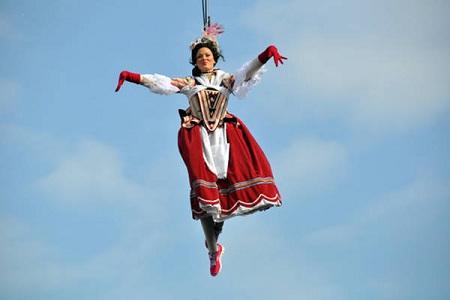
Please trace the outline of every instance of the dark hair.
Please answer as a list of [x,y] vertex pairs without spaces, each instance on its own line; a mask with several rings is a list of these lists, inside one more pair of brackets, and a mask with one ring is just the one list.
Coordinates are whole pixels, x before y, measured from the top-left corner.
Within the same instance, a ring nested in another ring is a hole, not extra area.
[[206,40],[203,40],[194,47],[191,52],[191,58],[190,63],[195,66],[192,71],[192,75],[195,76],[200,76],[201,72],[200,71],[195,65],[197,53],[201,48],[205,47],[211,50],[212,53],[215,61],[218,62],[219,58],[222,58],[224,61],[224,58],[220,51],[220,50],[214,42],[204,39]]

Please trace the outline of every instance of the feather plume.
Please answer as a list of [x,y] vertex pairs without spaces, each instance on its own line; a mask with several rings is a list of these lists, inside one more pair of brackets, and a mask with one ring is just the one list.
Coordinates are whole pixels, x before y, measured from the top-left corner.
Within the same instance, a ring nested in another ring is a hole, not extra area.
[[205,37],[207,37],[213,40],[217,40],[217,37],[224,32],[224,30],[223,26],[217,23],[213,23],[204,30],[203,35]]
[[190,47],[191,50],[195,48],[195,46],[199,44],[199,43],[203,43],[207,41],[213,42],[217,48],[219,48],[218,37],[218,36],[224,32],[224,30],[223,26],[217,23],[214,23],[204,29],[202,33],[202,36],[191,42]]

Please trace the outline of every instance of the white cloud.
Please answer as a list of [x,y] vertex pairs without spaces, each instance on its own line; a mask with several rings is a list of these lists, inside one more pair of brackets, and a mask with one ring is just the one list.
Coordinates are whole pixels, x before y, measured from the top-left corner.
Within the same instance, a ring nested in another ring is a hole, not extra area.
[[[231,247],[225,251],[224,260],[223,276],[228,290],[242,298],[267,299],[307,299],[312,300],[343,299],[341,289],[330,277],[326,270],[315,261],[308,259],[307,249],[296,246],[297,241],[296,230],[292,228],[279,227],[271,221],[271,210],[248,217],[239,218],[239,220],[231,221],[226,224],[223,242]],[[263,289],[259,288],[262,286],[269,288]]]
[[366,209],[361,216],[357,218],[357,222],[361,224],[368,223],[366,224],[374,225],[383,220],[383,224],[394,230],[393,235],[397,234],[396,238],[408,237],[430,230],[432,224],[449,211],[450,205],[448,201],[450,198],[450,188],[447,183],[447,180],[439,178],[432,174],[428,173],[422,175],[402,188],[385,195],[374,204]]
[[[19,99],[21,91],[21,86],[17,82],[9,80],[4,79],[0,79],[0,114],[10,114],[15,112],[19,103]],[[0,26],[1,28],[1,23]]]
[[0,282],[1,290],[5,293],[20,291],[27,293],[37,289],[45,291],[49,289],[53,289],[59,286],[60,270],[51,258],[55,256],[55,252],[49,247],[40,241],[35,239],[31,233],[29,227],[25,224],[16,219],[0,219],[0,220],[0,242],[2,246],[0,250],[0,260],[2,268],[0,270]]
[[[450,111],[450,86],[447,79],[450,75],[450,45],[447,38],[447,29],[450,23],[444,11],[449,11],[449,3],[442,1],[427,3],[420,1],[362,1],[345,1],[336,2],[331,0],[314,3],[303,1],[289,1],[280,8],[278,3],[260,0],[253,9],[245,14],[247,24],[279,43],[280,50],[289,58],[280,79],[275,80],[281,85],[277,89],[285,88],[285,103],[300,109],[289,110],[298,116],[305,117],[313,111],[318,115],[337,115],[359,127],[375,131],[396,130],[404,130],[424,125]],[[284,107],[277,102],[277,107]]]
[[439,218],[442,218],[450,208],[448,201],[450,198],[450,189],[444,180],[440,179],[428,174],[429,177],[420,177],[413,181],[398,189],[371,200],[365,208],[357,210],[351,218],[341,223],[312,232],[305,240],[314,244],[342,245],[354,242],[375,231],[384,231],[384,236],[381,238],[390,239],[396,243],[401,243],[415,238],[432,234],[435,228],[435,222],[439,222]]
[[383,39],[366,40],[363,38],[356,40],[342,38],[340,39],[321,38],[312,40],[304,40],[293,46],[294,53],[298,51],[302,57],[300,61],[295,62],[297,80],[306,83],[302,86],[312,89],[317,96],[324,101],[323,105],[336,110],[346,110],[351,120],[357,126],[362,124],[375,131],[386,129],[402,130],[424,124],[436,117],[441,117],[450,107],[450,88],[446,81],[449,76],[450,60],[447,53],[438,50],[428,49],[412,49],[408,46],[394,45]]
[[277,180],[291,190],[294,189],[295,193],[302,193],[326,189],[327,185],[332,185],[344,177],[347,169],[347,151],[345,146],[333,141],[327,141],[311,138],[297,140],[280,152],[274,162],[275,167],[279,178]]
[[[138,182],[127,176],[124,164],[115,148],[94,140],[87,140],[75,142],[65,142],[49,134],[12,125],[0,127],[3,144],[14,149],[20,148],[26,154],[50,170],[46,176],[34,180],[41,193],[35,193],[32,201],[39,201],[43,215],[37,213],[39,223],[34,226],[35,219],[8,218],[0,217],[0,253],[0,285],[1,295],[25,298],[68,293],[86,295],[88,299],[99,299],[124,298],[131,293],[140,299],[149,294],[154,295],[159,293],[157,284],[147,282],[160,277],[160,257],[167,259],[164,249],[171,249],[179,236],[179,221],[172,220],[182,215],[189,222],[188,191],[183,189],[185,199],[180,200],[179,191],[174,189],[179,180],[166,181],[177,164],[168,162],[163,158],[153,165],[143,182]],[[58,239],[58,234],[46,226],[68,226],[68,233],[75,232],[72,242],[80,245],[86,253],[80,256]],[[111,239],[105,246],[81,232],[95,225],[99,219],[103,226],[111,225],[111,232],[105,233]],[[55,210],[78,220],[83,220],[82,229],[71,228],[73,224],[62,222],[60,218],[54,216]],[[91,218],[98,220],[91,224]],[[42,176],[42,169],[37,175]]]
[[[322,261],[323,255],[314,256],[314,250],[326,248],[332,252],[347,247],[357,245],[360,238],[380,235],[389,229],[390,236],[398,240],[394,245],[415,236],[417,232],[426,234],[436,214],[444,214],[449,193],[447,186],[433,178],[429,180],[421,179],[398,191],[382,197],[376,204],[356,213],[352,220],[313,232],[299,242],[296,228],[284,228],[285,223],[270,222],[270,212],[227,222],[223,238],[228,248],[224,258],[224,272],[218,280],[227,284],[230,295],[256,295],[261,299],[271,299],[281,295],[285,299],[307,298],[312,300],[343,299],[348,294],[338,278],[343,270],[337,270],[335,264],[342,266],[339,262]],[[55,294],[76,290],[81,293],[85,287],[94,281],[99,288],[85,291],[92,298],[101,299],[124,298],[131,293],[135,299],[143,299],[147,294],[178,297],[184,289],[172,290],[165,280],[176,278],[177,285],[188,286],[204,281],[208,275],[206,252],[202,247],[200,226],[195,224],[199,234],[186,237],[172,229],[180,221],[167,218],[156,221],[148,208],[143,214],[134,214],[132,222],[117,233],[118,239],[109,247],[75,262],[60,258],[65,246],[45,243],[30,227],[17,221],[0,221],[2,244],[8,244],[1,251],[1,259],[5,266],[5,273],[0,272],[1,279],[10,276],[0,286],[14,295],[22,295],[30,290],[37,294]],[[277,161],[293,180],[306,180],[310,187],[319,181],[331,184],[335,176],[344,169],[347,162],[347,153],[345,147],[335,142],[312,139],[302,139],[291,145]],[[109,196],[109,186],[103,179],[113,180],[126,190],[128,185],[136,186],[125,174],[116,149],[98,142],[86,141],[77,144],[70,153],[66,151],[60,157],[60,162],[50,174],[60,174],[54,178],[72,178],[70,174],[59,170],[71,170],[73,161],[83,167],[76,172],[97,181],[101,192]],[[76,185],[60,190],[52,190],[60,196],[73,189],[78,189],[85,193],[91,189],[81,179]],[[402,279],[393,274],[389,279],[396,283],[397,294],[406,293],[408,281],[400,283]],[[91,174],[93,167],[104,167],[108,170],[101,181]],[[364,290],[383,289],[375,282],[365,282],[366,278],[362,278],[360,282],[374,285]],[[188,257],[194,259],[194,271],[186,268]],[[267,286],[276,285],[276,289],[262,290],[253,288],[260,285]],[[190,254],[186,244],[199,254]],[[236,281],[235,277],[244,278],[245,284]],[[161,270],[169,261],[172,268]],[[387,299],[394,291],[386,290]]]
[[37,160],[57,160],[61,158],[61,154],[67,146],[64,142],[56,139],[48,133],[31,129],[26,127],[15,125],[17,124],[0,124],[0,143],[2,143],[4,147],[12,147],[16,153],[25,154],[32,157]]
[[351,280],[347,284],[353,284],[352,275],[358,274],[358,289],[379,299],[420,299],[427,295],[432,294],[439,298],[446,294],[448,273],[448,252],[450,245],[448,234],[448,220],[450,192],[447,181],[434,177],[420,177],[396,190],[371,200],[365,208],[355,210],[352,217],[344,219],[339,223],[313,231],[302,239],[296,246],[311,253],[325,251],[319,257],[333,257],[334,265],[328,269],[328,274],[338,281],[342,280],[340,275],[345,268],[345,280]]
[[[0,288],[2,296],[29,298],[68,293],[85,295],[90,299],[110,299],[117,295],[124,297],[134,291],[138,300],[147,294],[157,295],[158,285],[148,283],[148,278],[159,278],[159,260],[164,257],[163,248],[170,248],[177,238],[174,228],[179,228],[179,221],[173,222],[172,218],[177,218],[181,215],[189,221],[188,200],[188,191],[183,189],[183,205],[178,201],[181,192],[173,188],[186,177],[169,182],[164,182],[179,164],[165,161],[170,158],[159,159],[140,183],[126,174],[126,166],[115,148],[94,140],[68,142],[57,138],[47,133],[13,125],[0,126],[3,146],[20,152],[44,168],[31,176],[40,192],[30,190],[34,198],[29,201],[39,201],[42,211],[28,219],[0,217],[0,262]],[[71,238],[73,243],[78,243],[86,253],[79,255],[58,239],[58,231],[54,232],[46,226],[68,227],[68,234],[72,229],[77,234]],[[98,243],[80,231],[95,226],[99,219],[103,227],[112,224],[111,231],[106,234],[111,240],[106,244]],[[82,229],[75,229],[68,223],[60,223],[61,219],[54,216],[55,210],[78,220],[83,220]],[[47,175],[39,178],[47,168]],[[28,182],[24,182],[24,189],[28,188]],[[91,224],[91,218],[97,220]],[[33,217],[46,218],[37,220]]]
[[38,184],[46,193],[57,196],[60,200],[79,201],[86,201],[88,202],[101,200],[106,201],[112,201],[126,198],[129,199],[141,199],[145,193],[143,187],[129,180],[123,173],[123,167],[118,155],[114,149],[108,146],[98,142],[90,140],[91,141],[83,141],[77,146],[74,152],[60,162],[56,168],[44,178],[39,180]]
[[2,39],[18,37],[18,34],[13,25],[9,17],[4,14],[5,13],[0,13],[0,39]]
[[[120,156],[118,149],[94,139],[87,139],[76,141],[68,141],[48,133],[25,127],[10,124],[0,126],[0,142],[3,148],[8,149],[31,163],[31,168],[26,170],[28,178],[32,183],[24,182],[23,184],[33,188],[33,192],[38,192],[40,201],[45,199],[57,204],[73,208],[77,207],[81,209],[97,205],[112,204],[136,208],[145,213],[150,213],[154,216],[161,215],[163,208],[176,204],[172,202],[163,202],[159,199],[173,199],[182,196],[188,198],[188,190],[187,177],[181,164],[181,160],[174,160],[171,156],[157,157],[147,156],[140,166],[128,166]],[[139,177],[136,177],[138,167],[144,169],[139,171]],[[16,163],[11,160],[10,164]]]
[[[16,19],[17,15],[13,17],[6,12],[0,11],[0,40],[7,43],[13,42],[22,42],[27,40],[26,35],[20,29],[17,25]],[[25,18],[24,13],[21,13],[21,18]]]
[[161,257],[160,253],[166,244],[167,237],[149,221],[144,222],[133,220],[134,225],[121,233],[115,244],[98,253],[94,253],[86,259],[72,261],[63,258],[66,250],[48,242],[43,241],[36,230],[28,224],[16,218],[0,218],[0,242],[2,246],[0,250],[0,262],[2,267],[0,271],[0,287],[2,296],[12,295],[24,298],[46,295],[57,295],[65,291],[76,291],[77,295],[89,295],[89,299],[93,299],[96,294],[101,295],[95,299],[110,299],[107,295],[123,288],[129,292],[138,285],[141,296],[144,290],[152,294],[157,287],[147,282],[143,283],[148,276],[157,276],[157,270],[151,267]]

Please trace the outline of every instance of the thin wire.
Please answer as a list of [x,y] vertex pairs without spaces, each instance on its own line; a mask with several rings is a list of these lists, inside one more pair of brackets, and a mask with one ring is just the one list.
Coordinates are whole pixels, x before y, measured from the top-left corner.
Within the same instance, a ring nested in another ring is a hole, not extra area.
[[210,16],[208,16],[208,1],[206,0],[202,0],[202,4],[203,20],[203,25],[205,30],[207,26],[210,26]]
[[202,0],[202,6],[203,20],[203,24],[204,28],[206,28],[206,24],[207,8],[207,4],[206,0]]

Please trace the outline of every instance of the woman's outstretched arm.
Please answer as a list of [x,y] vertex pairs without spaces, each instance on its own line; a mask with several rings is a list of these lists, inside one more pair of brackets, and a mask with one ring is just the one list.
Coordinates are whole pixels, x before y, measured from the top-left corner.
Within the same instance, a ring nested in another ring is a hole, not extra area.
[[125,70],[120,73],[116,89],[115,88],[115,92],[118,92],[125,81],[127,81],[132,82],[137,84],[141,84],[141,75],[137,73],[133,73]]
[[263,64],[265,64],[269,59],[273,57],[276,67],[278,67],[279,63],[283,64],[283,60],[285,60],[288,58],[283,56],[278,52],[278,50],[275,45],[269,45],[264,51],[258,55],[258,60]]
[[281,55],[278,50],[276,46],[272,45],[270,45],[262,52],[258,55],[257,59],[252,60],[249,65],[247,71],[245,75],[245,80],[247,81],[251,79],[255,74],[255,73],[259,71],[263,65],[267,63],[272,57],[273,59],[276,67],[278,67],[280,63],[283,64],[283,60],[288,58]]
[[142,85],[150,89],[154,93],[167,95],[176,93],[180,91],[180,87],[176,79],[172,79],[166,76],[158,74],[143,74],[135,73],[127,71],[122,71],[119,76],[118,82],[115,91],[118,92],[122,86],[125,81],[127,81],[138,84]]
[[262,73],[266,72],[264,66],[272,57],[274,60],[274,62],[277,67],[280,63],[283,64],[283,60],[288,59],[281,55],[278,50],[274,45],[270,45],[254,59],[244,64],[238,71],[234,73],[234,77],[233,92],[237,97],[241,98],[245,97],[249,90],[261,80]]

